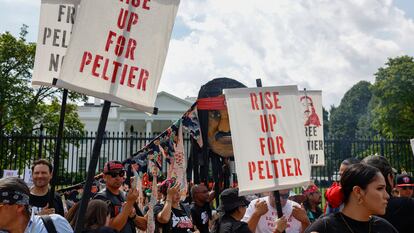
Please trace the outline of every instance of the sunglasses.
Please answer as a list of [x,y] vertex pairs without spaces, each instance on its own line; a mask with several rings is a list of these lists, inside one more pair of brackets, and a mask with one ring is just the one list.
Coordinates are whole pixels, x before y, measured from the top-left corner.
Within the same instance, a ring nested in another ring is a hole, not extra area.
[[116,178],[117,176],[124,177],[125,173],[125,171],[120,171],[118,172],[109,172],[104,174],[109,175],[113,178]]
[[282,199],[287,200],[289,198],[290,194],[291,193],[288,193],[284,194],[279,194],[281,200]]

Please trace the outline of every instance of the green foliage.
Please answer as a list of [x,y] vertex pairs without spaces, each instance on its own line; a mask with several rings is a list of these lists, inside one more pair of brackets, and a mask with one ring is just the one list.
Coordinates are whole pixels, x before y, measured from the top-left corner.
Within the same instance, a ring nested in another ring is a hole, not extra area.
[[366,81],[361,81],[356,84],[349,90],[345,94],[341,101],[340,105],[337,107],[332,107],[330,112],[329,131],[330,135],[334,137],[341,138],[355,138],[357,130],[358,123],[363,115],[366,114],[370,100],[372,95],[370,90],[371,84]]
[[[25,39],[27,32],[27,25],[22,26],[19,39],[7,32],[0,34],[0,157],[3,161],[0,165],[0,169],[6,167],[21,167],[25,165],[15,161],[19,154],[19,160],[27,161],[35,155],[39,146],[37,140],[25,141],[14,141],[12,146],[7,137],[10,135],[31,135],[38,132],[39,127],[42,123],[49,136],[56,136],[59,122],[61,90],[56,88],[46,87],[41,87],[34,89],[31,85],[32,71],[34,63],[36,45],[33,43],[27,43]],[[80,121],[76,111],[77,107],[75,104],[67,104],[66,110],[65,121],[64,135],[83,135],[84,126]],[[69,100],[74,101],[86,100],[86,96],[75,93],[69,93]],[[44,156],[53,154],[54,148],[54,143],[51,143],[49,147],[45,148]]]
[[372,126],[384,136],[391,137],[399,137],[410,138],[414,137],[414,64],[413,57],[405,56],[400,56],[402,57],[390,58],[383,68],[382,66],[375,75],[376,81],[371,89],[375,97],[376,104],[373,110],[374,114]]

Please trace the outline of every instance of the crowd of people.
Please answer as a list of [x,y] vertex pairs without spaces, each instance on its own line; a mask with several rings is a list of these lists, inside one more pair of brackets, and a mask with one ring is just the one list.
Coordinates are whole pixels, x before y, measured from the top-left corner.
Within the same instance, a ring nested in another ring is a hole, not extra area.
[[[166,179],[159,183],[157,196],[146,195],[135,188],[125,188],[126,169],[120,161],[110,161],[105,164],[102,177],[105,187],[101,188],[95,184],[93,198],[89,202],[85,215],[83,228],[85,233],[132,233],[147,230],[149,213],[154,213],[155,233],[234,233],[279,233],[284,232],[288,233],[333,232],[356,233],[360,232],[393,233],[398,232],[403,233],[414,232],[414,203],[413,194],[414,180],[407,174],[396,175],[390,164],[383,156],[367,156],[361,161],[354,159],[344,160],[339,169],[340,181],[335,183],[323,193],[315,184],[308,185],[298,196],[288,189],[278,191],[282,210],[282,217],[278,217],[274,192],[262,193],[247,197],[239,196],[238,189],[234,187],[223,190],[219,196],[211,189],[211,185],[198,184],[192,185],[185,200],[180,195],[180,184],[173,179]],[[72,232],[75,226],[79,209],[79,193],[68,192],[63,200],[58,193],[50,194],[49,183],[52,177],[53,166],[46,160],[37,160],[32,165],[33,187],[29,187],[20,179],[11,177],[0,179],[0,232],[57,232],[61,233]],[[147,203],[149,198],[156,198],[156,204],[151,212],[141,204]],[[324,211],[320,206],[324,194],[326,202]],[[219,198],[220,204],[216,209],[214,198]]]

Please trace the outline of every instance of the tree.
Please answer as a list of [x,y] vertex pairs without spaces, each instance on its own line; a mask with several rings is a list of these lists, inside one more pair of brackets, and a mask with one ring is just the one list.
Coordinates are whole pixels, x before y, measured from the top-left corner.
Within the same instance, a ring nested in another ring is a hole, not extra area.
[[371,85],[368,81],[361,81],[356,84],[349,90],[345,94],[341,101],[340,105],[337,107],[332,107],[330,113],[329,130],[330,135],[334,137],[341,138],[346,138],[351,139],[356,138],[356,135],[359,119],[366,114],[370,100],[371,100],[372,94],[370,89]]
[[402,57],[389,58],[387,63],[385,63],[385,67],[380,67],[375,75],[376,80],[372,88],[375,100],[377,102],[373,110],[373,126],[381,135],[389,137],[395,137],[414,138],[414,64],[413,57],[405,56],[400,56]]
[[[27,43],[25,39],[27,32],[27,25],[22,26],[19,39],[7,32],[0,34],[0,156],[3,160],[0,168],[8,166],[8,163],[12,163],[17,157],[24,161],[34,155],[37,145],[33,142],[36,140],[26,141],[20,138],[11,142],[7,136],[12,135],[31,135],[42,123],[49,135],[56,136],[58,127],[60,108],[60,103],[59,99],[62,91],[56,88],[46,87],[41,87],[34,89],[30,84],[32,76],[36,46],[34,43]],[[65,119],[65,134],[78,135],[83,134],[83,125],[80,121],[76,111],[77,105],[68,103],[67,105]],[[70,93],[68,99],[72,101],[78,101],[85,100],[86,96],[81,95],[74,93]],[[53,146],[47,149],[49,154],[53,153]]]

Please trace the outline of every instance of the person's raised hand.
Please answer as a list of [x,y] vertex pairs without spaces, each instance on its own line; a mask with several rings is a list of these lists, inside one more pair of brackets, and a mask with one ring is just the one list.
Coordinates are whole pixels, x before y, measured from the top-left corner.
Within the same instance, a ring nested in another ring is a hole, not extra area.
[[287,220],[285,216],[281,216],[283,217],[276,219],[275,223],[276,227],[274,231],[274,233],[280,233],[284,231],[287,227]]
[[299,221],[303,223],[304,222],[309,222],[309,220],[307,216],[306,211],[303,207],[293,206],[292,214],[293,216],[294,217]]
[[259,215],[261,216],[267,213],[268,211],[268,206],[266,201],[264,200],[260,201],[260,200],[255,203],[255,212]]
[[139,191],[137,189],[133,188],[131,188],[128,193],[127,196],[127,202],[131,203],[135,203],[137,200],[139,196]]
[[172,200],[173,197],[177,194],[179,194],[180,188],[180,183],[178,182],[176,183],[172,186],[167,189],[167,200]]

